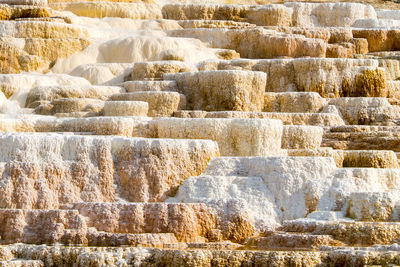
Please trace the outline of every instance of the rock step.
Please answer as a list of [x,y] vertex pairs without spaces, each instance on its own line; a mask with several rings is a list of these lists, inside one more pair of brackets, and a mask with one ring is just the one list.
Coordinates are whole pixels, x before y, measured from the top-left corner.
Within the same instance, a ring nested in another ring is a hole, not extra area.
[[326,147],[331,147],[335,149],[348,150],[391,150],[395,152],[400,152],[400,144],[399,140],[400,134],[400,126],[378,126],[356,125],[351,126],[337,126],[329,128],[329,130],[324,132],[323,139],[321,146]]
[[65,11],[69,11],[73,13],[78,16],[83,16],[95,18],[114,17],[126,18],[135,19],[162,19],[161,9],[158,5],[153,3],[133,2],[125,3],[127,2],[82,2],[58,2],[49,4],[50,7],[56,10]]
[[149,105],[147,102],[143,101],[105,101],[104,104],[104,116],[143,116],[143,117],[147,116],[149,109]]
[[195,242],[199,239],[206,237],[209,231],[217,228],[217,215],[215,211],[202,203],[195,204],[181,203],[129,203],[125,204],[117,203],[77,203],[63,206],[61,210],[33,210],[11,209],[0,209],[0,213],[3,223],[0,227],[1,240],[3,244],[17,243],[19,242],[35,244],[51,244],[59,242],[65,244],[83,244],[108,246],[131,245],[160,245],[164,243],[183,242]]
[[[257,6],[247,5],[208,4],[165,4],[162,9],[163,17],[167,19],[182,20],[222,20],[245,21],[259,25],[274,26],[293,26],[310,28],[317,27],[347,27],[351,26],[359,19],[377,18],[374,9],[370,6],[353,3],[289,3],[280,4],[273,4]],[[302,19],[304,17],[310,17],[315,15],[316,19],[311,21]],[[302,14],[301,16],[291,15],[293,14]],[[345,15],[347,20],[342,19]],[[337,10],[337,12],[332,12],[332,10]]]
[[222,266],[229,266],[228,259],[235,262],[240,265],[245,265],[251,262],[262,264],[266,263],[272,266],[288,266],[295,262],[305,266],[328,265],[335,265],[339,266],[346,265],[358,267],[362,267],[366,265],[382,265],[384,266],[389,264],[398,265],[398,250],[394,247],[387,246],[381,249],[377,248],[371,251],[371,248],[358,248],[355,250],[347,248],[341,248],[336,250],[314,251],[276,251],[244,250],[222,250],[208,249],[200,251],[195,249],[187,250],[150,248],[122,247],[109,248],[99,247],[49,246],[44,246],[21,244],[17,244],[3,247],[3,251],[9,251],[10,255],[10,259],[27,260],[35,259],[44,262],[47,267],[55,264],[60,257],[60,253],[63,257],[63,263],[67,265],[86,266],[95,266],[101,263],[113,264],[124,263],[129,264],[140,260],[143,265],[163,265],[167,262],[174,266],[182,266],[187,267],[202,264],[208,264],[211,262],[223,262]]
[[289,221],[285,221],[280,229],[281,231],[303,233],[310,233],[316,235],[330,235],[334,239],[345,243],[351,246],[359,245],[362,246],[370,246],[376,244],[391,244],[397,240],[400,236],[400,223],[390,222],[340,222],[318,221],[299,219],[300,220]]
[[262,237],[256,237],[251,239],[249,243],[250,246],[253,246],[258,249],[291,249],[289,250],[315,249],[321,246],[338,246],[343,245],[343,243],[335,240],[329,235],[318,235],[299,233],[275,232],[264,232]]
[[92,246],[134,246],[157,247],[164,247],[164,244],[169,244],[178,243],[178,241],[173,233],[148,233],[138,234],[116,233],[110,233],[98,231],[99,232],[91,233],[89,232],[87,235],[87,245]]
[[122,84],[122,85],[128,93],[140,91],[173,91],[173,92],[177,91],[177,86],[175,81],[127,81]]
[[347,212],[347,216],[354,219],[364,221],[399,221],[399,214],[400,202],[398,196],[399,192],[393,190],[388,192],[354,192],[350,194],[348,202]]
[[187,63],[181,61],[169,60],[163,60],[165,61],[160,61],[140,62],[134,63],[131,75],[131,79],[135,81],[136,80],[142,81],[145,80],[161,80],[164,74],[178,73],[183,72],[196,72],[197,68],[193,64]]
[[[139,202],[152,202],[163,201],[172,194],[183,180],[190,176],[199,175],[206,166],[211,158],[219,156],[218,146],[215,142],[208,140],[182,140],[160,139],[130,138],[111,136],[96,136],[61,134],[8,133],[0,135],[1,152],[0,157],[0,174],[7,178],[0,186],[1,193],[0,198],[2,208],[45,209],[56,209],[67,203],[86,201],[111,202],[117,199]],[[25,151],[26,156],[21,157],[21,151]],[[42,184],[39,188],[35,186],[36,182]],[[167,157],[169,164],[164,164]]]
[[387,94],[385,70],[379,67],[379,61],[372,59],[321,58],[312,58],[274,59],[236,59],[228,61],[208,60],[198,63],[197,68],[202,71],[207,70],[244,70],[261,71],[266,73],[268,77],[265,90],[267,92],[317,92],[323,97],[331,98],[340,97],[361,97],[365,96],[386,97]]
[[187,99],[187,108],[193,110],[217,111],[222,110],[251,111],[262,111],[264,107],[264,94],[267,77],[265,73],[252,71],[230,70],[220,70],[216,71],[210,71],[192,72],[169,74],[164,75],[164,79],[176,81],[179,92],[185,95]]
[[303,156],[314,157],[319,156],[326,157],[330,157],[334,158],[337,167],[340,168],[399,168],[398,159],[393,151],[387,150],[334,150],[329,147],[320,147],[322,148],[306,149],[288,149],[287,151],[289,156]]
[[210,139],[217,142],[220,150],[221,155],[226,156],[232,155],[241,156],[253,156],[280,155],[284,152],[281,149],[281,143],[283,127],[281,121],[266,119],[243,119],[203,118],[186,119],[182,118],[166,118],[150,121],[149,124],[150,128],[155,132],[158,138],[197,139]]
[[155,91],[136,91],[138,92],[133,92],[113,95],[110,97],[112,101],[108,101],[111,103],[115,101],[120,103],[124,101],[126,102],[131,101],[143,101],[148,103],[148,116],[155,117],[170,117],[175,111],[187,108],[186,107],[186,97],[182,94],[177,93],[179,92]]
[[[31,89],[28,94],[26,101],[25,106],[29,108],[35,108],[44,103],[54,101],[55,99],[66,98],[100,99],[105,100],[111,95],[125,92],[124,88],[117,86],[93,86],[86,84],[78,84],[81,82],[88,82],[82,78],[74,77],[59,76],[60,82],[55,81],[51,81],[51,77],[47,78],[49,83],[54,83],[54,86],[37,86],[41,77],[39,74],[38,77],[25,77],[32,81],[26,82],[25,86]],[[4,77],[5,83],[11,83],[16,77]],[[9,88],[10,92],[7,94],[12,94],[20,88],[17,87],[15,88]],[[65,85],[61,84],[56,86],[57,83],[64,83]],[[42,78],[46,80],[46,77]]]
[[181,29],[169,31],[169,36],[185,38],[196,38],[214,48],[234,50],[239,53],[242,58],[261,59],[284,57],[291,57],[295,58],[304,57],[313,57],[317,58],[326,56],[327,46],[323,40],[317,39],[307,38],[301,35],[293,35],[285,34],[272,30],[267,30],[260,27],[249,27],[240,29],[208,28]]
[[48,1],[46,0],[5,0],[1,2],[3,3],[1,4],[16,5],[24,5],[41,6],[47,6]]
[[336,114],[330,113],[293,113],[271,112],[249,112],[227,111],[208,112],[206,111],[192,111],[184,110],[175,112],[174,113],[174,117],[183,118],[249,118],[276,119],[281,120],[284,125],[300,125],[323,126],[337,126],[344,125],[344,122],[340,116]]
[[15,259],[11,259],[13,260],[5,261],[0,261],[0,266],[5,267],[44,267],[45,265],[43,261],[39,260],[27,260]]
[[264,112],[282,112],[305,113],[317,113],[322,110],[323,106],[325,105],[325,101],[318,93],[314,92],[281,92],[283,93],[265,92],[264,95]]
[[322,127],[315,126],[295,125],[283,125],[282,142],[282,149],[319,149],[322,141],[323,133],[324,132]]

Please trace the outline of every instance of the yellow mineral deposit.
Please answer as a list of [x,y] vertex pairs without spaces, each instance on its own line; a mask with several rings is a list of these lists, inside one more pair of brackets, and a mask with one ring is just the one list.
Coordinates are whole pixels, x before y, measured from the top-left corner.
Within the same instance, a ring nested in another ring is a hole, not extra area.
[[357,3],[334,1],[289,2],[253,0],[0,0],[0,266],[365,266],[369,265],[390,266],[400,265],[400,36],[400,4],[393,1],[361,0]]

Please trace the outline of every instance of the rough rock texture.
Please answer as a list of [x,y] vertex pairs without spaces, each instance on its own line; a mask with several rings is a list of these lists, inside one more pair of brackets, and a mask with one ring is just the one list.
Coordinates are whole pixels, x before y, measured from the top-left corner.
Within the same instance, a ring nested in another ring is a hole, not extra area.
[[259,119],[210,119],[206,118],[202,119],[190,119],[171,118],[167,119],[161,119],[150,122],[150,127],[154,129],[156,136],[160,138],[206,139],[217,141],[222,156],[250,156],[273,155],[281,154],[281,140],[283,128],[281,122],[277,120]]
[[255,118],[272,119],[276,119],[281,120],[284,125],[304,125],[327,126],[333,126],[344,125],[344,121],[342,119],[338,114],[326,113],[292,113],[270,112],[248,112],[226,111],[215,112],[197,111],[178,111],[174,112],[174,116],[184,118]]
[[282,93],[272,93],[268,92],[264,94],[264,112],[279,112],[302,113],[308,113],[319,112],[325,104],[324,100],[321,96],[316,93],[297,93],[292,92]]
[[49,6],[57,10],[69,11],[79,16],[96,17],[102,18],[105,17],[118,17],[136,19],[158,19],[162,17],[160,9],[158,5],[149,3],[120,3],[98,2],[68,2],[64,3],[53,3]]
[[267,30],[259,28],[239,29],[221,29],[217,28],[213,29],[187,29],[171,31],[170,36],[196,38],[204,42],[208,43],[214,48],[232,49],[240,53],[241,57],[250,58],[265,58],[288,57],[302,57],[306,56],[315,57],[325,57],[327,46],[322,40],[307,38],[301,35],[290,35],[284,34],[271,30]]
[[249,111],[262,111],[264,103],[263,95],[266,81],[266,75],[260,72],[238,71],[204,71],[200,72],[166,75],[167,79],[176,81],[179,92],[185,95],[187,99],[187,108],[195,110],[204,110],[211,111],[226,110]]
[[393,194],[386,192],[355,192],[350,195],[347,212],[349,217],[359,220],[368,221],[387,221],[391,220],[394,214],[393,213],[395,207],[398,202],[397,197]]
[[158,79],[162,79],[163,75],[169,73],[174,73],[185,72],[196,71],[195,67],[180,61],[160,61],[156,62],[147,62],[135,63],[133,66],[132,74],[131,76],[132,80],[137,80]]
[[321,127],[311,126],[294,126],[284,126],[282,136],[282,148],[287,149],[318,149],[321,145],[323,134],[323,130]]
[[149,106],[147,102],[139,101],[106,101],[104,104],[104,115],[107,116],[147,116],[148,112]]
[[148,103],[148,115],[152,117],[168,117],[172,115],[175,111],[185,109],[186,105],[186,97],[183,95],[176,92],[170,92],[162,91],[164,92],[156,91],[138,91],[124,94],[120,94],[112,95],[111,99],[118,102],[123,101],[143,101]]
[[[0,201],[1,208],[12,208],[37,209],[56,208],[63,204],[82,201],[113,201],[121,197],[133,201],[159,201],[164,199],[175,190],[177,185],[185,178],[200,173],[210,159],[218,155],[218,149],[215,143],[210,141],[191,141],[179,140],[171,141],[163,140],[73,136],[69,135],[23,134],[1,134],[1,141],[6,145],[2,145],[2,193]],[[179,165],[181,161],[185,162],[184,166]]]

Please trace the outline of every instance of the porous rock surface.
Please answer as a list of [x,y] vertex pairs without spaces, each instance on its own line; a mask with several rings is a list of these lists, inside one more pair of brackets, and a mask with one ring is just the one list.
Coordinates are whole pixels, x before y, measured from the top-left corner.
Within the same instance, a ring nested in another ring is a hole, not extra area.
[[399,4],[392,1],[329,2],[324,1],[272,3],[262,0],[88,0],[2,0],[0,4],[0,266],[400,266],[400,19]]

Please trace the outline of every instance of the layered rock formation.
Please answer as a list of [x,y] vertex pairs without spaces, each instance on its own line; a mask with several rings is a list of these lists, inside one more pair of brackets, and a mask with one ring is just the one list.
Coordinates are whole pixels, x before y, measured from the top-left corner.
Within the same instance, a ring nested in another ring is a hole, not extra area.
[[398,158],[400,153],[400,12],[359,3],[309,3],[301,2],[267,3],[258,0],[214,1],[40,0],[4,0],[0,6],[0,266],[339,266],[400,265],[400,167]]

